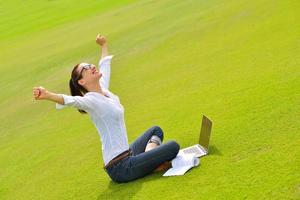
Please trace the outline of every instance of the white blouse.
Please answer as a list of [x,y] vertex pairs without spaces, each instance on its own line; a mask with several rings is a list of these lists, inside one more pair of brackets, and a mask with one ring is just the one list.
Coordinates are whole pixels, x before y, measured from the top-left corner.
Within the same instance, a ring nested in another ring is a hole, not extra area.
[[100,136],[102,144],[102,151],[104,163],[105,165],[112,159],[121,153],[129,149],[125,123],[124,116],[124,109],[121,104],[118,96],[109,91],[110,71],[110,65],[113,55],[102,58],[99,62],[99,69],[102,74],[99,82],[103,91],[108,97],[96,92],[90,92],[86,93],[83,97],[79,96],[72,96],[61,94],[64,100],[64,105],[56,104],[56,108],[60,109],[66,106],[72,106],[78,109],[84,110],[88,113],[96,128]]

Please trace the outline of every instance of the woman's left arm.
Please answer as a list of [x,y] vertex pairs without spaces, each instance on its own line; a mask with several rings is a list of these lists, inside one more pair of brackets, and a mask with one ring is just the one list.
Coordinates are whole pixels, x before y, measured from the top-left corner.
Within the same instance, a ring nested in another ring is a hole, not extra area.
[[101,52],[101,58],[99,62],[99,69],[102,74],[102,76],[100,79],[100,85],[106,89],[109,90],[110,74],[111,70],[110,68],[111,60],[113,56],[112,55],[108,56],[108,48],[107,41],[103,35],[98,34],[96,38],[96,43],[100,45],[102,49]]
[[107,41],[105,37],[99,34],[98,34],[96,38],[96,43],[100,45],[101,47],[101,59],[102,59],[108,55],[108,46]]

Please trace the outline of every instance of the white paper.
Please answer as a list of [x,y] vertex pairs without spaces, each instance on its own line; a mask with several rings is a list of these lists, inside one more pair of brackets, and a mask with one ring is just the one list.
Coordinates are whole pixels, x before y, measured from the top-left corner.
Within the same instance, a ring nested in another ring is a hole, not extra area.
[[163,176],[169,176],[182,175],[184,174],[191,168],[199,165],[200,161],[199,158],[197,158],[196,154],[189,154],[179,153],[172,161],[172,168],[163,174]]

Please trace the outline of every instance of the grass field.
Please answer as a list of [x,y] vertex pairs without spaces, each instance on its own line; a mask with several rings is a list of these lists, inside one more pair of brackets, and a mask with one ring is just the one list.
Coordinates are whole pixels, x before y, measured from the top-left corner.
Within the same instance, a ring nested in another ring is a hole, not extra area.
[[[300,199],[300,2],[296,0],[257,0],[249,1],[193,0],[168,0],[156,1],[150,0],[94,1],[90,0],[38,1],[13,1],[1,1],[0,34],[1,61],[0,70],[0,111],[0,199],[182,199]],[[115,56],[112,62],[111,91],[119,96],[124,107],[129,143],[154,124],[161,126],[165,133],[165,140],[174,139],[184,148],[197,142],[202,112],[214,120],[210,155],[201,159],[200,166],[179,177],[162,177],[162,173],[154,173],[142,179],[125,184],[113,183],[104,170],[99,136],[88,116],[81,115],[74,109],[55,110],[55,104],[48,102],[35,102],[32,97],[32,87],[41,85],[52,91],[68,94],[68,82],[71,70],[76,63],[83,61],[97,63],[100,55],[95,40],[96,33],[104,34],[109,42],[109,52]]]

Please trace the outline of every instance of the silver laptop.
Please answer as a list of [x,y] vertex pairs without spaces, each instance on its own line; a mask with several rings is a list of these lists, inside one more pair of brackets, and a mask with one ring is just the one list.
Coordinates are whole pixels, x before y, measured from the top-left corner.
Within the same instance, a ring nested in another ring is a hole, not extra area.
[[179,153],[189,154],[192,153],[196,154],[197,158],[198,157],[204,156],[208,154],[209,147],[209,143],[212,127],[212,121],[209,119],[204,115],[203,114],[201,129],[199,139],[199,144],[194,145],[180,150]]

